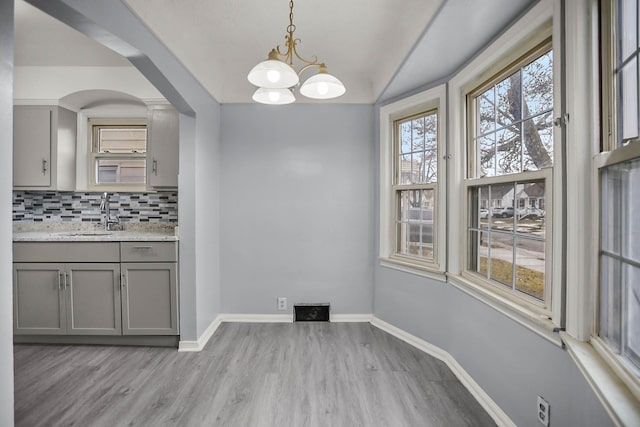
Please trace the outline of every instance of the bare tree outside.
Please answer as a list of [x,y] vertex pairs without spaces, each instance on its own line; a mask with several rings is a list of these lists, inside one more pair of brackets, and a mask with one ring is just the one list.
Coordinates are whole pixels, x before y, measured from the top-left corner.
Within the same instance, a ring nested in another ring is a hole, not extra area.
[[549,51],[488,89],[476,98],[477,114],[476,142],[480,153],[480,176],[493,176],[537,170],[553,165],[553,92],[552,51]]

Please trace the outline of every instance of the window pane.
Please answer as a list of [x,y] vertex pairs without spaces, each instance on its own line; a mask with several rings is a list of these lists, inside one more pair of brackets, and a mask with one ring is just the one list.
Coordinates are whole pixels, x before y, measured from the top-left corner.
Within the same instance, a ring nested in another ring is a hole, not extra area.
[[411,184],[411,179],[412,170],[411,161],[412,157],[411,154],[405,154],[400,156],[399,165],[399,184]]
[[522,151],[520,135],[520,122],[507,127],[496,132],[496,175],[502,175],[521,172],[521,153]]
[[477,141],[477,146],[479,146],[480,159],[480,176],[485,176],[490,177],[496,175],[495,164],[495,133],[492,133],[486,136],[480,137]]
[[416,152],[424,150],[424,119],[421,117],[415,119],[411,121],[412,127],[412,151]]
[[619,36],[621,47],[620,52],[621,56],[620,60],[621,62],[628,58],[638,45],[636,40],[637,36],[636,20],[638,16],[636,8],[636,0],[623,0],[619,2]]
[[478,128],[476,132],[477,135],[482,135],[495,130],[495,91],[493,86],[491,88],[478,97],[476,101],[478,114],[477,120]]
[[640,171],[640,159],[623,164],[620,168],[623,170],[621,174],[624,178],[624,184],[620,187],[624,191],[622,207],[621,209],[623,226],[622,227],[625,243],[622,248],[622,255],[626,258],[640,263]]
[[488,279],[489,240],[489,236],[488,233],[475,231],[469,231],[469,255],[470,253],[468,269],[481,275]]
[[524,145],[523,148],[523,170],[533,171],[552,166],[553,162],[553,134],[552,115],[548,115],[540,116],[527,120],[523,124]]
[[401,140],[400,153],[411,153],[411,121],[401,123],[400,128],[400,138]]
[[620,241],[622,227],[620,222],[622,205],[619,190],[622,185],[622,181],[620,168],[615,165],[601,170],[601,195],[602,199],[601,208],[601,249],[614,254],[621,254],[621,239]]
[[621,327],[621,314],[620,310],[621,298],[620,286],[621,282],[621,270],[619,261],[605,255],[601,255],[601,267],[600,282],[601,286],[600,293],[600,336],[604,338],[610,346],[615,352],[620,353]]
[[535,116],[553,110],[553,84],[552,61],[552,52],[549,51],[522,69],[522,82],[524,118]]
[[405,190],[399,191],[400,210],[396,227],[397,233],[397,252],[402,254],[411,255],[431,260],[433,260],[434,240],[434,225],[435,191],[428,189],[421,189],[419,190]]
[[437,114],[431,114],[424,117],[424,122],[425,144],[425,150],[437,150]]
[[517,238],[516,263],[516,278],[515,285],[516,289],[539,299],[543,299],[544,291],[545,253],[544,246],[544,242],[525,238]]
[[521,235],[543,239],[545,238],[545,212],[544,212],[545,186],[544,181],[534,181],[536,182],[520,183],[516,184],[516,197],[518,209],[517,212],[517,227],[516,232]]
[[626,300],[626,310],[627,314],[626,325],[626,339],[625,354],[636,366],[640,367],[640,268],[628,265],[626,274],[628,286]]
[[131,184],[144,184],[146,172],[146,159],[96,159],[96,183],[101,184],[109,183],[112,184],[124,183]]
[[637,80],[638,76],[637,65],[637,58],[635,58],[624,66],[620,73],[620,91],[621,96],[620,105],[621,127],[622,139],[625,140],[638,137],[638,93]]
[[491,233],[490,271],[490,279],[491,279],[512,288],[513,282],[513,266],[514,244],[514,239],[513,235],[507,235],[500,233]]
[[98,150],[102,153],[142,153],[146,152],[146,128],[111,128],[99,128],[99,133]]
[[496,127],[498,128],[507,126],[522,119],[521,96],[521,80],[520,71],[517,71],[507,78],[496,84],[497,110],[496,119]]
[[491,213],[492,217],[491,226],[492,229],[498,229],[511,232],[513,229],[514,203],[514,184],[508,183],[510,184],[498,184],[490,186],[491,208]]

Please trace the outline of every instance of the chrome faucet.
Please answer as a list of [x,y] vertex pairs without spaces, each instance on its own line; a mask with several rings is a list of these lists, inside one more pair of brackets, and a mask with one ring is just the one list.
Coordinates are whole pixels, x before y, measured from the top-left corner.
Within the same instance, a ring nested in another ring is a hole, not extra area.
[[103,221],[105,230],[109,231],[113,229],[112,226],[118,224],[119,224],[119,219],[117,215],[112,218],[110,210],[110,196],[106,191],[102,195],[100,208],[102,213],[104,213]]

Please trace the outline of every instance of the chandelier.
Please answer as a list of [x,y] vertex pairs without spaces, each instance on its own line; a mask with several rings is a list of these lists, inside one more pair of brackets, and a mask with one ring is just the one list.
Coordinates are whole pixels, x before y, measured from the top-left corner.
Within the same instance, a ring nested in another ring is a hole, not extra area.
[[[258,88],[253,95],[252,99],[257,102],[266,104],[277,105],[293,103],[295,99],[292,89],[299,85],[300,75],[305,71],[311,68],[317,67],[317,73],[308,78],[299,88],[299,92],[304,96],[315,99],[329,99],[338,97],[345,93],[345,88],[341,81],[334,76],[328,73],[326,65],[318,62],[317,56],[313,55],[311,60],[306,60],[298,54],[296,47],[301,39],[293,37],[296,27],[293,23],[293,0],[289,2],[290,11],[289,18],[290,23],[286,30],[285,41],[286,51],[282,52],[279,45],[268,53],[268,59],[257,64],[248,74],[248,80]],[[302,63],[297,72],[294,68],[294,58]]]

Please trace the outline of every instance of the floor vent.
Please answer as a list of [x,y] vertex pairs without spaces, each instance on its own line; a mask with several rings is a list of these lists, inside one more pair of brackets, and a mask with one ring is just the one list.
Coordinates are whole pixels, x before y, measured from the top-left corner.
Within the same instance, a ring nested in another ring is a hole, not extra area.
[[294,305],[294,321],[323,321],[328,322],[330,319],[330,303],[321,303],[317,304],[313,303],[314,304],[298,304]]

